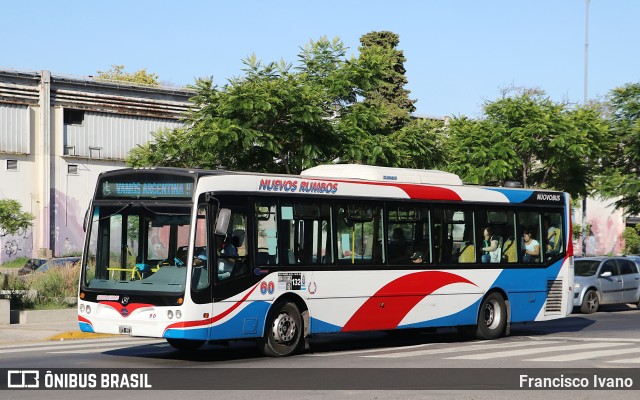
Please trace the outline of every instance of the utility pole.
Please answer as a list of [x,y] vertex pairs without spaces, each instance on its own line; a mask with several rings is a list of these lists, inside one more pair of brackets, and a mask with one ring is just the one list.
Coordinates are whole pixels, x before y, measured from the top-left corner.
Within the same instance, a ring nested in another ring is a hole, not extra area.
[[[585,0],[586,4],[586,12],[585,35],[585,49],[584,72],[584,100],[583,104],[586,106],[588,99],[588,50],[589,42],[588,38],[589,26],[589,8],[590,0]],[[581,234],[582,240],[582,244],[581,248],[583,257],[586,255],[587,229],[587,200],[588,194],[584,194],[582,201],[582,230]]]

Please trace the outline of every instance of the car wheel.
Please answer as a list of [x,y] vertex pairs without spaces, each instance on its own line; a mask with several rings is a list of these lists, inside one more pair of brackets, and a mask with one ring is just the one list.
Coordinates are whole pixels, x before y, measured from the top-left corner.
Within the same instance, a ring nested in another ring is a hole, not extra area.
[[599,305],[599,299],[597,294],[595,290],[588,290],[585,295],[580,309],[582,313],[587,314],[593,313],[598,311]]
[[201,340],[176,339],[171,339],[167,338],[167,342],[174,348],[181,351],[192,351],[197,349],[204,345],[205,341]]
[[300,350],[304,344],[303,335],[303,324],[301,315],[297,306],[292,301],[275,305],[272,311],[267,318],[265,330],[265,337],[261,339],[259,343],[261,351],[268,356],[275,357],[279,357],[291,355]]

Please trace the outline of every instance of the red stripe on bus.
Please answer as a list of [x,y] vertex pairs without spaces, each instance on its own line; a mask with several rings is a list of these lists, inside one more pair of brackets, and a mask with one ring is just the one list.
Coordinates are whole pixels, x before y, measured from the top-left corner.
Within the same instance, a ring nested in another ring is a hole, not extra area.
[[78,316],[78,322],[81,322],[89,324],[91,326],[93,326],[91,322],[87,319],[81,316]]
[[415,184],[388,182],[366,181],[353,181],[349,180],[325,178],[307,177],[303,177],[300,179],[307,180],[330,182],[347,183],[352,184],[378,186],[396,187],[404,191],[411,199],[436,200],[462,201],[462,199],[458,193],[451,189],[441,187]]
[[404,184],[398,184],[394,185],[405,191],[411,199],[436,200],[462,201],[462,199],[458,193],[450,189],[432,186],[423,186]]
[[393,281],[383,287],[364,303],[343,327],[341,331],[380,330],[396,328],[405,316],[423,299],[438,289],[454,283],[467,283],[476,286],[474,283],[458,275],[440,271],[425,271],[406,275]]
[[[136,310],[143,308],[150,308],[155,306],[153,304],[137,303],[131,303],[126,306],[122,306],[119,302],[109,302],[105,301],[103,302],[99,302],[99,304],[107,306],[113,308],[125,318],[129,316]],[[127,309],[127,314],[125,315],[122,314],[122,309]]]
[[188,321],[175,323],[170,325],[165,328],[165,332],[170,329],[176,329],[203,326],[209,325],[218,321],[225,317],[231,313],[241,305],[251,294],[258,286],[257,283],[242,299],[237,302],[232,306],[223,312],[217,315],[210,318],[204,320],[194,321]]

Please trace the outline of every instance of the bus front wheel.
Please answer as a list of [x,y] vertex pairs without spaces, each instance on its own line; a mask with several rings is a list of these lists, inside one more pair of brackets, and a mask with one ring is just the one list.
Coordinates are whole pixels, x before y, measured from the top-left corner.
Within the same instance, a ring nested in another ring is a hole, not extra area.
[[265,332],[265,336],[259,343],[261,350],[265,355],[273,357],[279,357],[291,355],[300,350],[304,342],[302,335],[303,331],[302,318],[298,308],[292,301],[275,305],[266,322]]
[[203,344],[204,346],[205,341],[201,340],[174,339],[166,338],[167,342],[174,348],[178,350],[185,351],[190,351],[199,349]]

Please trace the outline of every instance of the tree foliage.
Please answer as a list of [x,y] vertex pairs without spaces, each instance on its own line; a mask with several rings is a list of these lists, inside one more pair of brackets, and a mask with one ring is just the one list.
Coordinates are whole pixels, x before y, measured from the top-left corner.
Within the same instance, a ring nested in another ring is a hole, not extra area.
[[601,186],[604,193],[611,197],[619,197],[615,204],[627,214],[640,214],[640,170],[638,166],[640,162],[640,83],[632,83],[613,89],[610,93],[608,102],[609,106],[608,120],[614,145],[609,155],[603,158],[606,171],[601,180]]
[[543,91],[536,89],[511,89],[504,92],[501,98],[485,104],[483,118],[476,120],[469,119],[463,116],[455,118],[451,121],[447,151],[449,163],[448,169],[462,176],[465,181],[478,184],[500,183],[509,180],[520,181],[524,187],[551,188],[566,191],[574,196],[587,194],[592,188],[607,132],[606,125],[599,116],[599,110],[587,107],[570,108],[567,104],[553,102]]
[[117,81],[157,86],[161,85],[158,81],[159,76],[156,74],[147,72],[146,68],[130,73],[124,71],[124,65],[112,65],[108,71],[97,71],[98,76],[96,78],[100,80]]
[[9,199],[0,199],[0,234],[14,234],[21,229],[26,229],[31,226],[34,216],[30,213],[21,211],[21,206],[18,201]]
[[[156,165],[213,168],[267,172],[299,173],[302,169],[336,160],[391,166],[419,166],[432,167],[441,160],[439,133],[443,123],[412,121],[409,114],[414,104],[410,100],[402,106],[392,106],[393,95],[384,101],[373,101],[388,83],[384,78],[402,61],[393,47],[398,43],[392,45],[369,45],[356,57],[346,57],[347,50],[339,39],[330,40],[325,37],[310,42],[300,51],[296,68],[284,61],[263,63],[254,55],[244,60],[243,75],[232,79],[222,87],[215,85],[212,78],[198,79],[193,87],[196,93],[191,110],[185,117],[186,128],[155,133],[153,142],[135,149],[129,154],[129,164],[133,166]],[[405,81],[395,76],[400,89]],[[397,90],[401,97],[409,92]]]

